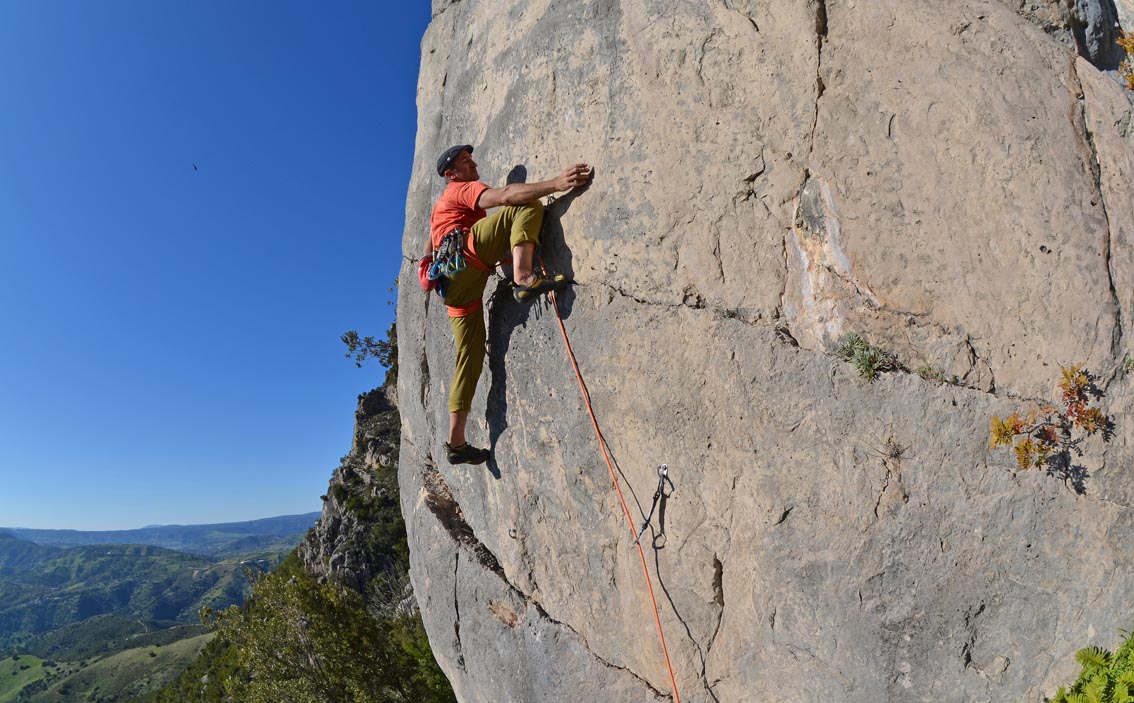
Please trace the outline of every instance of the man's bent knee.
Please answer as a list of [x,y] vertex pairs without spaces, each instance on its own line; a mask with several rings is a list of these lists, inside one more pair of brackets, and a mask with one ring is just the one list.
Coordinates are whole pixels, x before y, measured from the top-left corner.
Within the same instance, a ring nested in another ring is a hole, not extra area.
[[539,199],[527,204],[516,206],[515,216],[512,222],[510,239],[509,243],[512,248],[524,243],[539,244],[544,211],[544,206]]

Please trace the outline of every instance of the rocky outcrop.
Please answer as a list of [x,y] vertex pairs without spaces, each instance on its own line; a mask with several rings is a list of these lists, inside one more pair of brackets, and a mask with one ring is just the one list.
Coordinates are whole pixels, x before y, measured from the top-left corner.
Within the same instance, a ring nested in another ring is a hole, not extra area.
[[[402,281],[410,283],[440,183],[431,165],[450,143],[473,143],[484,180],[501,185],[519,165],[538,180],[579,159],[596,165],[594,183],[549,205],[542,258],[581,283],[560,304],[606,438],[628,485],[645,511],[662,461],[677,484],[648,555],[682,701],[1038,701],[1076,673],[1073,651],[1089,644],[1113,646],[1115,629],[1132,626],[1134,507],[1132,347],[1134,138],[1129,95],[1059,35],[1030,21],[1064,5],[973,0],[884,0],[484,2],[438,2],[422,45],[417,152],[408,198]],[[515,305],[497,278],[487,290],[490,358],[473,409],[470,436],[496,449],[490,469],[439,463],[453,353],[444,307],[409,284],[398,299],[401,504],[409,531],[413,582],[434,651],[462,701],[669,700],[671,694],[630,530],[622,518],[550,308]],[[1116,436],[1084,444],[1085,495],[1040,471],[1019,472],[1009,451],[988,448],[989,419],[1051,398],[1059,366],[1079,362],[1097,373]],[[869,383],[830,352],[851,331],[893,353],[904,368]]]
[[[399,447],[399,420],[392,387],[383,386],[359,395],[351,451],[333,473],[323,500],[323,514],[298,548],[297,554],[306,571],[320,579],[333,578],[364,594],[375,574],[391,571],[395,558],[388,545],[376,543],[372,533],[384,520],[383,512],[396,513],[396,485],[392,485]],[[383,510],[385,503],[391,503],[390,510]]]

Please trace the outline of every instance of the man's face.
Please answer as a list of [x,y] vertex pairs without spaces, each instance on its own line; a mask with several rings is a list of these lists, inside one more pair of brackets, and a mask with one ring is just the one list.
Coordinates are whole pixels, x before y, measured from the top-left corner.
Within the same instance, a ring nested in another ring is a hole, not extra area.
[[473,159],[470,152],[466,150],[461,152],[454,160],[451,166],[446,172],[451,181],[462,182],[470,182],[479,180],[477,165]]

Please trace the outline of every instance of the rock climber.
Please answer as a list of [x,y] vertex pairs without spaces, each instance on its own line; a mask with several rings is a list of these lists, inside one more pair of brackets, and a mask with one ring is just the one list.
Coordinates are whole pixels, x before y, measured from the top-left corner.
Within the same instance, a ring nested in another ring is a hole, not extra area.
[[[431,235],[426,254],[428,259],[448,245],[449,252],[457,245],[468,266],[448,277],[442,290],[456,347],[456,364],[449,393],[449,434],[445,447],[449,464],[482,464],[490,458],[490,450],[469,445],[465,436],[467,420],[485,356],[486,335],[482,296],[490,275],[510,250],[513,270],[513,296],[519,302],[528,304],[541,294],[566,288],[572,282],[565,276],[542,277],[533,270],[534,253],[539,242],[543,213],[542,196],[565,191],[586,184],[592,173],[588,164],[578,163],[567,168],[556,179],[534,183],[512,183],[500,188],[492,188],[480,181],[472,145],[457,145],[445,150],[437,160],[437,174],[446,179],[447,187],[433,208],[431,219]],[[503,206],[490,216],[485,209]]]

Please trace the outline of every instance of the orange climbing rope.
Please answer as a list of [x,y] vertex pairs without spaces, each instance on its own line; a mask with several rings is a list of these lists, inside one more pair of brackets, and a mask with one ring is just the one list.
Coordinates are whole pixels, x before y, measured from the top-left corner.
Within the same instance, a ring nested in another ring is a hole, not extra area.
[[[590,397],[584,382],[557,305],[556,294],[553,292],[549,294],[566,347],[567,352],[574,370],[604,458],[630,528],[631,535],[635,535],[635,525],[622,492],[603,437],[594,412]],[[667,648],[649,571],[640,540],[636,540],[635,545],[638,549],[663,652],[672,687],[675,703],[681,702]]]

